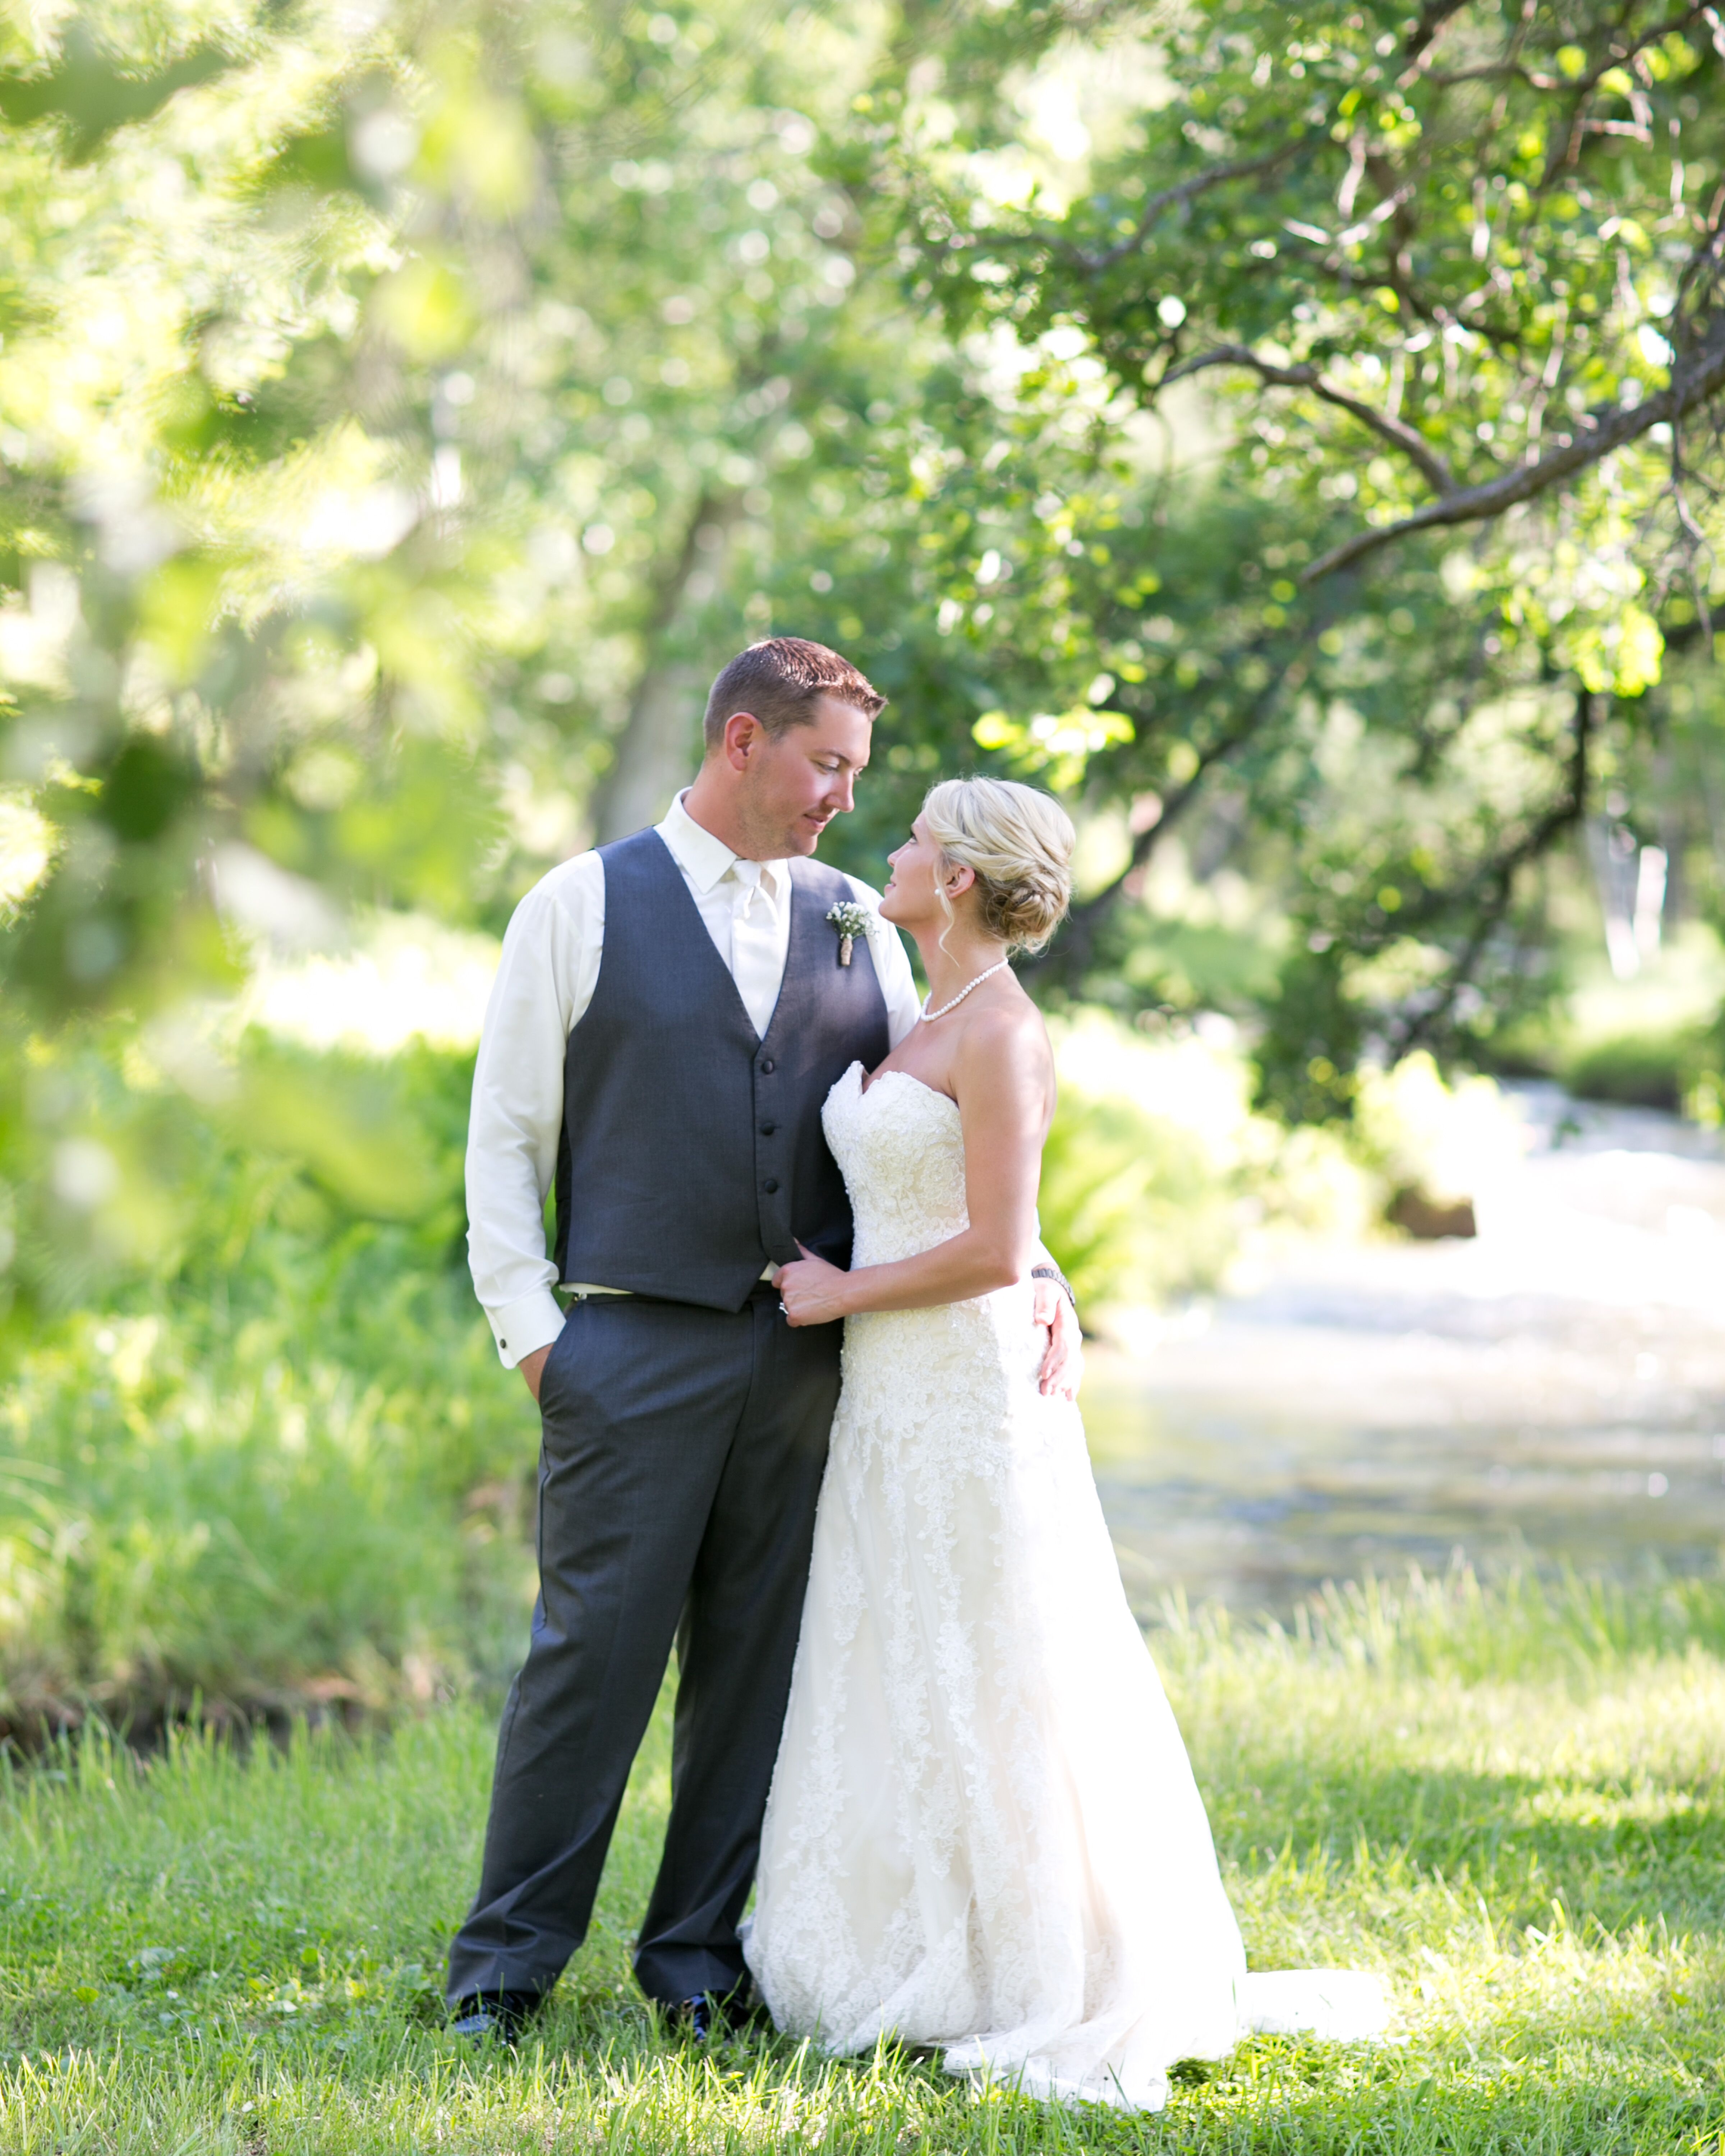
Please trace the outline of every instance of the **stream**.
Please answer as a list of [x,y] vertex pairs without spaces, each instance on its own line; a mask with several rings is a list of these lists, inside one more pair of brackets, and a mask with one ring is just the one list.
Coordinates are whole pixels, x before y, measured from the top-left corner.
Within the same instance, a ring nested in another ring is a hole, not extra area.
[[1512,1088],[1528,1133],[1527,1157],[1475,1195],[1480,1233],[1472,1240],[1303,1247],[1283,1255],[1239,1292],[1146,1322],[1142,1341],[1091,1352],[1083,1400],[1093,1465],[1131,1598],[1147,1617],[1169,1593],[1280,1612],[1326,1580],[1444,1568],[1460,1557],[1488,1574],[1515,1565],[1619,1572],[1712,1568],[1725,1550],[1725,1151],[1717,1136],[1656,1112],[1574,1103],[1551,1086]]

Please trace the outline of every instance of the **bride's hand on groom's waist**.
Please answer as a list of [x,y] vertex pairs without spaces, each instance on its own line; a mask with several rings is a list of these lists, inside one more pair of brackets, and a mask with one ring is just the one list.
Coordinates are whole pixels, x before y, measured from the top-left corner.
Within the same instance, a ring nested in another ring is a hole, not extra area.
[[803,1258],[780,1268],[774,1282],[788,1324],[794,1327],[833,1322],[847,1315],[841,1296],[850,1275],[809,1251],[799,1242],[798,1248],[804,1250]]
[[1053,1280],[1044,1277],[1034,1279],[1034,1323],[1044,1335],[1047,1343],[1039,1375],[1039,1389],[1045,1395],[1070,1399],[1076,1399],[1082,1376],[1081,1332],[1072,1302]]

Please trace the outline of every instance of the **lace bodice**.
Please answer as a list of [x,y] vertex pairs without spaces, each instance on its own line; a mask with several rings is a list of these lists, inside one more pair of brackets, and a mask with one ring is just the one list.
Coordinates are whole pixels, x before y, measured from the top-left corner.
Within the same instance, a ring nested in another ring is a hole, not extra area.
[[853,1265],[861,1266],[895,1261],[929,1249],[968,1229],[964,1151],[957,1102],[903,1071],[884,1071],[866,1088],[862,1065],[854,1063],[834,1087],[823,1110],[824,1129],[850,1191],[855,1224]]
[[[843,1358],[848,1409],[835,1430],[835,1445],[865,1456],[879,1445],[900,1471],[926,1476],[967,1471],[998,1460],[1016,1422],[1014,1409],[1040,1402],[1033,1381],[1040,1346],[1030,1327],[1032,1292],[1027,1281],[980,1297],[907,1312],[865,1313],[847,1321]],[[845,1179],[855,1219],[853,1267],[890,1263],[927,1250],[969,1226],[962,1121],[956,1101],[904,1072],[886,1071],[867,1084],[861,1064],[853,1064],[830,1091],[822,1114],[824,1132]]]

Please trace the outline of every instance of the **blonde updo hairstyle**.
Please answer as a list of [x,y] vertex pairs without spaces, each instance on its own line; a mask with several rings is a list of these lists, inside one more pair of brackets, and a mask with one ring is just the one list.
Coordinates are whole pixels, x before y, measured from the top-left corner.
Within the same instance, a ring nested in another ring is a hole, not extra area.
[[[946,780],[932,788],[922,804],[922,819],[946,865],[969,867],[973,873],[983,925],[988,933],[1015,951],[1034,952],[1045,946],[1067,911],[1070,896],[1070,860],[1076,837],[1070,817],[1050,795],[1026,785],[986,777]],[[942,886],[936,887],[951,925],[955,917]]]

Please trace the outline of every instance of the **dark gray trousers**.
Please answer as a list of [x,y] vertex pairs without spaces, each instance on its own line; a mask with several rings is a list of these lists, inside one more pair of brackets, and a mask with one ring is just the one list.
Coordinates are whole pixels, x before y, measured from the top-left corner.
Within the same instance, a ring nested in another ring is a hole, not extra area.
[[788,1328],[765,1286],[737,1314],[641,1299],[593,1297],[575,1304],[543,1369],[538,1517],[539,1591],[529,1650],[503,1712],[479,1893],[450,1949],[448,1995],[548,1991],[583,1938],[631,1765],[650,1717],[675,1639],[678,1655],[671,1815],[660,1869],[639,1935],[634,1969],[648,1996],[666,2003],[733,1990],[746,1975],[736,1928],[754,1877],[762,1819],[781,1732],[809,1569],[814,1512],[839,1387],[841,1327]]

